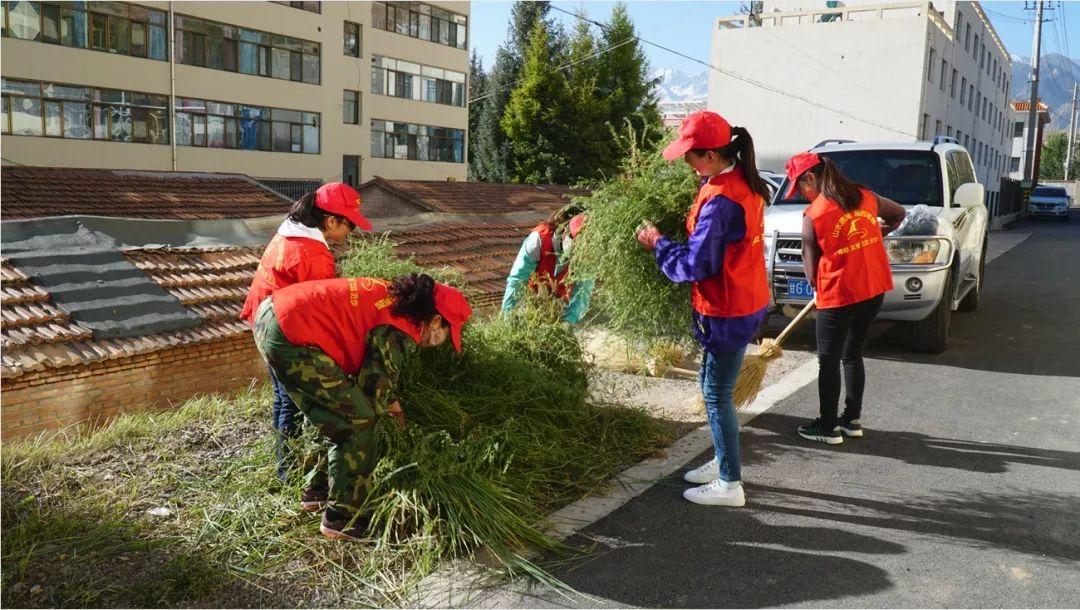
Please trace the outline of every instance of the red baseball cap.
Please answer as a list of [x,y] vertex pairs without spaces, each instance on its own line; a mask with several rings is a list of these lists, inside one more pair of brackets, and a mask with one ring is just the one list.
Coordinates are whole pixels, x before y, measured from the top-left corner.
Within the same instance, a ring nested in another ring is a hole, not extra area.
[[725,119],[715,112],[707,111],[699,111],[688,116],[683,122],[679,130],[679,137],[669,144],[663,151],[662,155],[666,160],[670,161],[680,158],[691,149],[714,149],[728,145],[731,141],[731,126]]
[[361,195],[349,185],[339,182],[334,182],[323,185],[316,191],[314,205],[327,212],[345,217],[355,226],[365,231],[372,230],[372,223],[361,214]]
[[794,155],[790,158],[786,164],[786,173],[789,184],[784,197],[786,199],[790,198],[796,190],[798,179],[807,171],[816,166],[821,162],[821,158],[817,153],[809,152],[805,152]]
[[585,214],[578,214],[571,219],[568,224],[568,227],[571,238],[576,238],[585,224],[586,218]]
[[472,312],[471,307],[462,293],[449,285],[437,282],[434,295],[436,310],[450,326],[453,345],[456,351],[460,352],[462,348],[462,328],[471,316]]

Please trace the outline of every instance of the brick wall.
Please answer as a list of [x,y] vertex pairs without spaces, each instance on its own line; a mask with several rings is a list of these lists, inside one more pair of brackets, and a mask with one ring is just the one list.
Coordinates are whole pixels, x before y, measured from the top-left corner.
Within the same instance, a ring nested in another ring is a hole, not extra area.
[[387,191],[376,185],[371,185],[360,190],[362,201],[362,210],[365,216],[372,218],[387,218],[416,215],[427,211],[412,203]]
[[50,369],[3,380],[0,386],[0,432],[3,438],[15,437],[86,421],[104,421],[122,412],[177,405],[196,395],[214,392],[232,392],[245,389],[256,379],[261,383],[268,375],[249,333],[229,339],[159,351],[143,355],[60,369]]

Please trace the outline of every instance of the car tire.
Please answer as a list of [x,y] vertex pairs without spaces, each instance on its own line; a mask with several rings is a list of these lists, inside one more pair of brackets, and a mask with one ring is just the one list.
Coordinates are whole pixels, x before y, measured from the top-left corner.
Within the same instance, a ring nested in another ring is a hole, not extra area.
[[961,301],[958,308],[959,311],[970,312],[977,310],[981,301],[981,297],[985,281],[987,246],[987,241],[984,240],[978,270],[978,275],[977,284]]
[[946,281],[946,288],[937,306],[931,314],[923,320],[911,323],[912,329],[911,338],[915,348],[920,351],[935,354],[941,354],[947,349],[949,332],[951,320],[951,306],[955,277],[954,271],[950,268]]

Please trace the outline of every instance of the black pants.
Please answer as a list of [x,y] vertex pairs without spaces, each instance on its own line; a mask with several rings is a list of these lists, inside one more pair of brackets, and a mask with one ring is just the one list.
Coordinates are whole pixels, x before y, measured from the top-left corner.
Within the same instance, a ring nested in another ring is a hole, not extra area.
[[829,430],[836,426],[841,383],[841,364],[843,364],[843,377],[846,395],[844,419],[857,419],[861,417],[865,378],[863,351],[871,328],[882,305],[884,294],[870,299],[843,307],[819,310],[816,321],[816,335],[819,364],[819,390],[820,416],[823,429]]

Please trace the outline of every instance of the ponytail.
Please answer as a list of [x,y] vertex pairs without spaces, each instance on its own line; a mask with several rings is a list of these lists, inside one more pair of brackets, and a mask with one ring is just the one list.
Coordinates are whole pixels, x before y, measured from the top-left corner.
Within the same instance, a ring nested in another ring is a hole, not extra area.
[[820,164],[808,170],[817,177],[819,184],[819,189],[825,197],[837,203],[845,212],[849,213],[858,209],[862,199],[862,189],[866,188],[846,178],[840,171],[836,164],[826,157],[822,156]]
[[302,197],[294,203],[288,215],[288,219],[310,228],[324,228],[323,224],[327,218],[332,216],[337,217],[339,221],[348,221],[342,216],[330,213],[316,206],[315,204],[316,192],[310,192]]
[[692,149],[698,156],[702,155],[709,150],[713,150],[716,154],[735,163],[741,164],[744,177],[752,191],[758,194],[767,201],[771,198],[772,194],[767,183],[759,174],[756,165],[756,155],[752,138],[748,130],[743,127],[731,127],[732,141],[725,146],[715,149]]

